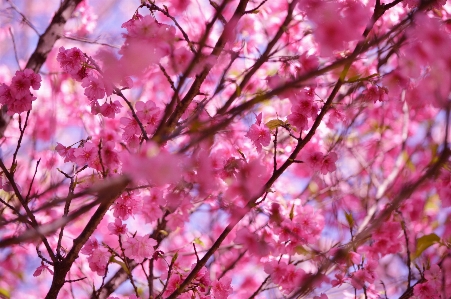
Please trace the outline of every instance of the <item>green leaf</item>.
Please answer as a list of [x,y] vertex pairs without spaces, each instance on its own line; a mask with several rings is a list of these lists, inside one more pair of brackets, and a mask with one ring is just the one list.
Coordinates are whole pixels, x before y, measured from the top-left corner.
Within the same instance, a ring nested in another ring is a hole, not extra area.
[[172,257],[171,262],[172,265],[177,259],[178,257],[178,252],[176,252],[176,254]]
[[298,254],[304,255],[308,255],[309,253],[309,252],[306,248],[301,245],[299,245],[295,247],[295,252]]
[[239,97],[241,94],[241,89],[239,85],[237,85],[236,88],[236,95]]
[[3,288],[0,288],[0,295],[1,295],[6,298],[10,298],[10,294],[8,290]]
[[265,125],[268,129],[273,130],[281,126],[285,125],[285,122],[281,120],[277,119],[273,119],[273,120],[268,121]]
[[293,220],[294,216],[294,203],[291,208],[289,216],[290,220]]
[[196,237],[194,240],[194,243],[201,246],[204,246],[204,244],[200,238]]
[[351,213],[346,213],[345,211],[345,216],[348,223],[350,227],[353,227],[355,223],[353,217]]
[[113,257],[111,259],[110,257],[110,262],[115,263],[121,266],[127,274],[130,274],[130,272],[128,268],[127,267],[124,262],[118,260]]
[[308,186],[308,190],[313,194],[315,194],[319,191],[319,187],[317,183],[313,181],[311,181]]
[[425,235],[417,239],[416,245],[416,250],[413,256],[413,260],[419,257],[425,250],[436,243],[440,242],[440,238],[434,233],[426,235]]

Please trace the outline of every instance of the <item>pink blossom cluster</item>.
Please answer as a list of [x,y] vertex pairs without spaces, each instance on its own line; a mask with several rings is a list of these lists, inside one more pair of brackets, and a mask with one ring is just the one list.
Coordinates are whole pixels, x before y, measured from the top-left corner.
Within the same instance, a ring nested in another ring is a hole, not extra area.
[[127,238],[123,245],[124,253],[128,258],[135,259],[139,263],[143,262],[144,258],[151,258],[154,253],[154,248],[157,244],[157,241],[151,238],[147,235],[140,236],[136,234],[135,236]]
[[[147,134],[153,134],[158,126],[160,120],[162,111],[157,107],[153,101],[150,100],[146,102],[141,101],[137,101],[135,105],[136,113],[137,116]],[[142,135],[142,131],[140,126],[138,122],[131,112],[128,112],[127,117],[120,118],[120,122],[123,127],[123,131],[122,138],[124,142],[132,148],[136,148],[139,143],[139,140]]]
[[363,94],[363,97],[365,101],[372,102],[376,103],[378,101],[383,102],[386,100],[387,94],[388,93],[386,88],[382,88],[377,86],[371,85],[367,87]]
[[107,268],[107,264],[111,256],[111,253],[98,242],[96,238],[91,237],[85,244],[82,249],[81,253],[88,256],[88,260],[89,266],[92,271],[98,273],[96,274],[100,276],[104,276]]
[[232,214],[237,213],[238,216],[240,212],[234,210],[235,208],[239,209],[245,205],[250,200],[260,193],[264,185],[269,176],[267,166],[262,164],[260,160],[254,159],[246,163],[242,163],[237,169],[237,173],[230,178],[231,182],[229,187],[225,195],[226,204],[233,210]]
[[284,293],[288,294],[294,290],[297,286],[302,285],[303,281],[308,277],[307,273],[302,269],[298,268],[291,264],[288,264],[282,261],[280,262],[276,261],[272,261],[264,264],[264,269],[265,273],[270,274],[273,282],[281,287]]
[[257,150],[257,152],[261,152],[262,148],[262,146],[267,146],[269,145],[271,140],[271,136],[270,131],[266,126],[262,125],[262,113],[260,113],[256,118],[256,122],[252,125],[251,126],[247,134],[245,135],[252,141],[255,146]]
[[79,146],[75,148],[73,145],[67,147],[57,142],[55,149],[60,156],[64,158],[64,162],[71,162],[81,167],[86,165],[99,171],[110,171],[114,172],[119,166],[119,157],[117,152],[115,149],[115,142],[111,140],[107,140],[103,142],[98,141],[96,142],[80,142]]
[[113,215],[118,218],[122,220],[126,220],[131,216],[132,216],[139,211],[141,211],[143,207],[143,205],[140,197],[136,196],[134,193],[130,192],[130,193],[122,195],[121,197],[116,200],[113,207],[114,213]]
[[[150,65],[158,63],[160,59],[170,54],[175,40],[175,27],[159,23],[153,16],[149,15],[143,16],[137,13],[132,18],[121,26],[128,31],[123,35],[125,41],[119,52],[122,56],[121,63],[124,67],[124,71],[130,75],[139,75]],[[187,62],[188,59],[181,59]]]
[[[138,262],[142,262],[146,258],[151,258],[154,253],[154,247],[158,243],[147,235],[141,236],[137,235],[133,236],[127,236],[125,227],[117,222],[116,222],[111,226],[112,231],[116,231],[117,235],[124,236],[125,240],[122,243],[121,247],[116,250],[122,251],[129,258],[134,259]],[[94,238],[90,238],[82,248],[81,253],[88,256],[89,265],[92,271],[97,273],[100,276],[104,276],[105,274],[107,264],[112,254],[109,250]]]
[[30,87],[37,91],[41,85],[41,76],[30,69],[26,69],[22,71],[17,71],[11,81],[11,84],[9,85],[2,83],[0,86],[0,104],[7,107],[8,115],[12,115],[16,113],[21,113],[32,109],[32,101],[36,100],[36,97],[32,95],[30,91]]
[[289,98],[292,104],[291,110],[291,114],[287,116],[287,121],[293,126],[300,131],[308,130],[308,118],[315,118],[318,112],[318,106],[314,102],[314,96],[315,96],[313,88],[308,88],[306,89],[302,89],[301,91],[292,93],[290,94]]
[[283,245],[277,248],[281,254],[296,254],[297,250],[304,245],[314,243],[319,238],[324,226],[324,217],[319,213],[314,211],[314,208],[309,205],[302,206],[298,206],[295,210],[291,212],[291,216],[283,215],[278,204],[273,204],[271,207],[271,222],[274,234]]
[[[437,265],[431,265],[429,269],[424,272],[424,277],[426,282],[416,284],[414,287],[414,293],[412,298],[417,299],[443,299],[442,292],[442,283],[443,281],[441,268]],[[447,281],[446,289],[450,290],[451,284]]]
[[[194,55],[190,50],[185,47],[180,47],[176,49],[167,57],[169,58],[165,64],[165,67],[168,74],[172,76],[172,75],[176,75],[186,70],[194,56]],[[196,72],[192,72],[188,75],[192,75],[191,76]],[[196,68],[199,69],[199,65],[196,65]]]
[[309,148],[300,153],[300,156],[305,165],[309,170],[318,171],[323,174],[327,174],[336,170],[336,162],[338,159],[338,155],[334,152],[330,152],[325,155],[321,152]]
[[70,49],[65,49],[64,47],[60,47],[57,57],[57,60],[60,64],[61,69],[65,72],[71,75],[72,78],[76,80],[81,82],[85,78],[86,78],[91,71],[91,69],[88,64],[87,59],[84,54],[81,50],[75,47]]
[[[118,53],[94,42],[88,47],[100,49],[91,57],[77,47],[67,48],[72,41],[60,40],[62,47],[50,52],[44,64],[49,74],[39,94],[41,102],[25,117],[13,117],[5,128],[0,120],[0,184],[2,191],[0,206],[0,294],[27,299],[26,274],[35,276],[43,292],[51,283],[55,297],[163,298],[200,299],[309,297],[314,299],[341,298],[390,298],[443,299],[451,295],[451,210],[451,167],[447,136],[451,83],[451,4],[441,0],[368,1],[362,0],[212,1],[200,9],[190,0],[141,1],[128,15],[133,17],[122,25],[124,42]],[[0,102],[10,115],[30,110],[35,99],[29,88],[38,89],[42,83],[37,67],[16,72],[10,84],[0,84]],[[86,34],[94,23],[94,7],[109,7],[104,3],[92,6],[85,0],[70,14],[81,22],[80,34]],[[82,132],[89,137],[69,145],[66,140],[81,137],[55,135],[59,128],[65,133]],[[128,280],[136,295],[125,295],[117,287]],[[28,273],[27,261],[37,259],[35,272]],[[51,27],[41,35],[49,47],[53,46],[48,37]],[[63,73],[55,74],[54,59]],[[116,196],[96,205],[107,194]],[[82,88],[67,88],[76,81]],[[0,26],[0,42],[5,29]]]
[[309,19],[315,24],[314,35],[315,39],[318,44],[321,54],[325,56],[331,55],[335,51],[343,50],[347,45],[347,43],[358,40],[362,37],[362,33],[366,26],[371,13],[370,7],[363,4],[362,2],[350,0],[346,1],[304,0],[298,1],[300,9],[304,11]]
[[[65,49],[64,47],[60,47],[59,52],[57,56],[57,60],[60,64],[61,68],[74,79],[80,82],[82,87],[84,87],[84,93],[90,102],[91,106],[91,111],[94,115],[100,113],[105,117],[114,118],[116,114],[120,112],[122,106],[118,101],[106,100],[104,104],[100,105],[98,101],[106,96],[112,95],[113,91],[113,81],[109,80],[112,78],[105,78],[88,60],[87,56],[78,48]],[[131,83],[122,83],[127,86]]]
[[[196,274],[196,277],[192,280],[191,285],[199,287],[193,288],[186,288],[190,291],[181,294],[178,298],[183,299],[227,299],[233,290],[231,286],[231,278],[227,276],[217,279],[212,280],[210,277],[210,271],[204,267]],[[186,276],[183,270],[175,268],[175,273],[168,278],[167,289],[163,295],[168,296],[182,283]]]

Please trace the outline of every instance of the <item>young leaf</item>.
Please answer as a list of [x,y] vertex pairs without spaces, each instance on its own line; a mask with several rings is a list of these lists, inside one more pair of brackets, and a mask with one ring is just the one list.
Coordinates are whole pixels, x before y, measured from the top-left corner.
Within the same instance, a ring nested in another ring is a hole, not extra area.
[[273,130],[281,126],[285,125],[285,122],[281,120],[277,119],[273,119],[273,120],[268,121],[265,125],[268,129]]
[[440,238],[434,233],[430,233],[432,234],[425,235],[417,239],[417,243],[416,250],[413,256],[413,260],[419,257],[425,250],[436,243],[440,242]]

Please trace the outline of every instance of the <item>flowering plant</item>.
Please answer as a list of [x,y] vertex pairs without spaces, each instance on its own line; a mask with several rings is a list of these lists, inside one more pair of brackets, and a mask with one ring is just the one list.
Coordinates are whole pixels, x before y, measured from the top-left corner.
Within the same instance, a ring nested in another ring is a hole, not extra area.
[[[451,172],[449,138],[451,75],[451,6],[443,0],[341,1],[315,0],[265,1],[238,0],[206,1],[172,0],[129,2],[74,0],[55,1],[56,13],[31,1],[7,1],[1,4],[0,40],[5,45],[0,62],[0,265],[0,297],[11,298],[294,298],[449,298],[451,294],[451,224],[449,217],[451,202]],[[31,56],[19,41],[33,40],[36,32],[40,37]]]

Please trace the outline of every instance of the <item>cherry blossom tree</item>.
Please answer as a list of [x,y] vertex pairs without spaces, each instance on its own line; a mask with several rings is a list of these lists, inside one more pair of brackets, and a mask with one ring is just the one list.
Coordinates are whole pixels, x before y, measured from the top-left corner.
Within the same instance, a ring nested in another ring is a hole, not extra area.
[[0,106],[0,298],[150,298],[154,299],[297,298],[451,298],[451,168],[449,142],[451,74],[451,5],[443,0],[218,0],[102,1],[84,0],[39,1],[5,0],[0,5]]

